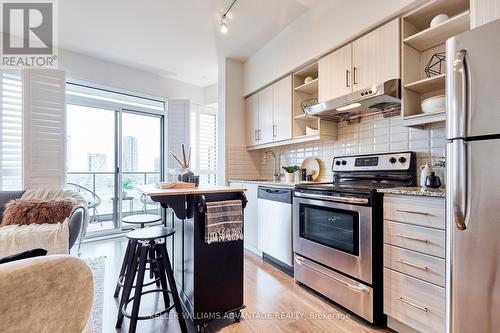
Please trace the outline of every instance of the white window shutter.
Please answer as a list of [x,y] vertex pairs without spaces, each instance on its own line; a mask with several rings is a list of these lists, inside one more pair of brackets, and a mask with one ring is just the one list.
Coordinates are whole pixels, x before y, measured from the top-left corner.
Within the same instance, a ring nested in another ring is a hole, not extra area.
[[0,80],[1,84],[0,105],[0,190],[22,190],[22,119],[23,115],[22,110],[22,83],[20,70],[1,70]]
[[66,170],[66,151],[65,146],[66,134],[65,75],[64,71],[49,69],[30,69],[23,72],[23,107],[24,111],[23,120],[23,188],[60,188],[65,184]]
[[167,116],[168,126],[168,168],[179,168],[180,166],[170,154],[170,151],[173,152],[182,159],[182,151],[181,144],[185,144],[186,150],[186,154],[188,154],[190,143],[189,127],[190,121],[190,105],[188,100],[174,100],[168,99],[168,118]]

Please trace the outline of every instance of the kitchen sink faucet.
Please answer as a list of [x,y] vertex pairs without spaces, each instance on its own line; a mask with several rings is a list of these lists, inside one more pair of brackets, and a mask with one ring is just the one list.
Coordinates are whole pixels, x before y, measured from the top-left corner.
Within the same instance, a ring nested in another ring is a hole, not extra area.
[[276,154],[272,151],[266,151],[264,157],[264,161],[268,161],[267,160],[268,155],[271,155],[273,158],[273,181],[277,181],[278,182],[280,181],[281,157],[281,152],[278,156],[277,158]]

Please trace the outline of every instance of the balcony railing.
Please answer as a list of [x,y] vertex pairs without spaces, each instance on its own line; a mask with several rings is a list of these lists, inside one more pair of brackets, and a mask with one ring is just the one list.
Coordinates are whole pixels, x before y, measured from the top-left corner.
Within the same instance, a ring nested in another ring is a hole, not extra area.
[[[156,183],[160,181],[161,174],[158,172],[135,171],[133,172],[122,172],[122,183],[119,190],[115,192],[115,180],[116,174],[112,172],[67,172],[67,182],[77,184],[84,187],[97,194],[101,200],[101,204],[94,210],[90,211],[91,217],[91,221],[112,221],[115,202],[116,193],[122,192],[122,211],[123,215],[135,214],[143,212],[156,212],[158,208],[158,204],[149,202],[145,203],[144,198],[141,202],[141,193],[132,187],[136,185]],[[128,189],[123,186],[124,182],[130,184],[132,188]]]

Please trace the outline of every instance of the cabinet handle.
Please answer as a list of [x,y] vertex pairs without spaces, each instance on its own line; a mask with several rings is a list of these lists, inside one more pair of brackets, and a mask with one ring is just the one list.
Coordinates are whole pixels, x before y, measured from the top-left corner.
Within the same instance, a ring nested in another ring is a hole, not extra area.
[[258,129],[258,139],[260,142],[261,138],[261,131],[262,130]]
[[426,239],[417,238],[415,237],[402,234],[396,234],[396,236],[407,239],[421,242],[427,243],[430,242]]
[[277,135],[277,125],[273,125],[273,137],[276,137]]
[[410,302],[406,300],[401,296],[399,298],[395,298],[401,302],[416,308],[422,311],[427,312],[428,312],[428,308],[427,307],[423,307],[416,304],[412,302]]
[[358,71],[357,67],[353,67],[353,84],[355,85],[359,84],[357,82],[357,69]]
[[256,128],[254,132],[254,137],[255,141],[258,141],[258,131]]
[[404,213],[407,213],[414,214],[427,216],[432,215],[426,212],[411,211],[409,210],[396,209],[396,211]]
[[346,87],[350,87],[350,84],[349,80],[350,76],[350,72],[347,68],[346,70]]
[[423,266],[416,264],[405,261],[401,259],[397,259],[396,261],[405,265],[409,266],[423,270],[428,271],[428,267],[427,266]]

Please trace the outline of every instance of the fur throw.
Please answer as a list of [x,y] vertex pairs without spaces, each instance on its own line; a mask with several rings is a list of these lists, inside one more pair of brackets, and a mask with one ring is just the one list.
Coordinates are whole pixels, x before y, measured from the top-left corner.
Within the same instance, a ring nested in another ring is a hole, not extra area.
[[3,214],[2,226],[7,225],[19,225],[42,224],[52,224],[61,223],[71,215],[78,203],[73,199],[67,199],[42,200],[36,199],[15,199],[6,204],[5,210]]

